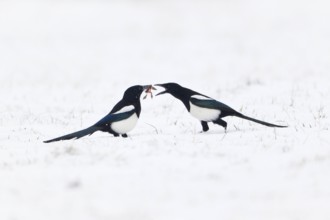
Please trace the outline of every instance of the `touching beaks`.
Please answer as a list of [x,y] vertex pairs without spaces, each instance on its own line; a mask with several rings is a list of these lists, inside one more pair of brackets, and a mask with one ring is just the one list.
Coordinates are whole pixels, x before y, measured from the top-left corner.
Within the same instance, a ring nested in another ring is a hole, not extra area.
[[147,86],[143,86],[143,91],[147,94],[142,98],[145,99],[146,99],[149,93],[152,99],[153,97],[152,90],[158,90],[156,88],[151,85],[145,85]]
[[149,90],[147,91],[152,90],[150,89],[154,87],[152,85],[146,85],[142,86],[143,90]]

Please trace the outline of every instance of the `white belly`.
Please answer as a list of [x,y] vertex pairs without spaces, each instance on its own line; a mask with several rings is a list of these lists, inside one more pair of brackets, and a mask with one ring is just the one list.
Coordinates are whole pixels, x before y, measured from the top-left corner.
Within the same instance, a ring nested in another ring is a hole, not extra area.
[[212,121],[218,119],[219,116],[221,112],[220,110],[204,108],[194,105],[190,102],[190,111],[191,115],[200,120],[201,121]]
[[111,124],[111,129],[115,132],[119,134],[125,134],[130,131],[135,127],[138,120],[138,118],[136,114],[134,113],[133,115],[126,119],[121,121],[115,122]]

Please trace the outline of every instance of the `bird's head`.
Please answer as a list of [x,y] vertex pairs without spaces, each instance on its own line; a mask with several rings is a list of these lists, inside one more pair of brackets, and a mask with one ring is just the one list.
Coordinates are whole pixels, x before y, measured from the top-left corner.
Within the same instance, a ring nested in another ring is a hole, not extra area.
[[157,94],[156,96],[168,93],[172,95],[174,95],[179,92],[182,88],[179,84],[175,83],[165,83],[163,84],[157,84],[154,86],[158,86],[164,88],[165,90]]
[[140,100],[140,97],[143,92],[146,91],[146,93],[151,93],[151,89],[154,88],[150,85],[147,85],[143,86],[139,85],[135,85],[127,89],[124,93],[123,99],[131,101],[136,101]]

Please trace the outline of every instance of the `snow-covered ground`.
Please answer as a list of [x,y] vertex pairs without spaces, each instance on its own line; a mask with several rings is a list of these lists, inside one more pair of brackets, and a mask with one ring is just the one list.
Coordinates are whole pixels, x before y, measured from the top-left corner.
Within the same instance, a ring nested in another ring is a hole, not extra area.
[[[296,220],[328,220],[330,215],[330,109],[330,25],[329,1],[287,0],[237,0],[233,1],[221,0],[177,0],[41,1],[0,1],[0,220],[7,220],[78,220],[235,220],[239,219]],[[121,97],[124,90],[131,85],[174,81],[217,99],[250,116],[272,122],[290,125],[288,129],[273,129],[236,118],[227,118],[229,131],[226,135],[221,127],[212,125],[209,133],[201,133],[200,123],[188,114],[182,104],[168,95],[142,101],[143,110],[138,125],[128,139],[114,138],[102,132],[79,140],[44,144],[44,140],[89,126],[106,114]]]

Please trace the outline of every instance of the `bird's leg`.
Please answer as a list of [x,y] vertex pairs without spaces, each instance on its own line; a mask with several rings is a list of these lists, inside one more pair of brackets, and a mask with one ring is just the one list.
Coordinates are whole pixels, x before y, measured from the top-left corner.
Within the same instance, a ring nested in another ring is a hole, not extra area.
[[205,131],[206,133],[209,129],[208,125],[206,121],[201,121],[201,125],[202,125],[204,133]]
[[129,136],[127,134],[123,134],[121,135],[123,138],[127,138]]
[[223,120],[220,118],[219,118],[215,121],[212,122],[215,124],[217,124],[223,127],[224,127],[226,133],[227,129],[227,122]]
[[112,130],[110,126],[108,126],[106,131],[111,134],[115,136],[113,137],[119,137],[120,135],[114,131]]

